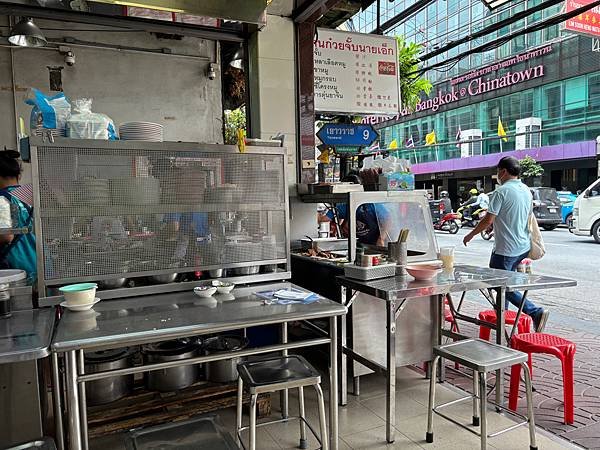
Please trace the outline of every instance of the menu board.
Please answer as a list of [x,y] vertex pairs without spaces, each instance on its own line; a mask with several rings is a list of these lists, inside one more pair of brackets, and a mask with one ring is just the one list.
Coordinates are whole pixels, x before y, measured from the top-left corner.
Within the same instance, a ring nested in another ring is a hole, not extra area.
[[352,33],[335,30],[319,28],[317,38],[314,43],[314,86],[315,110],[319,112],[330,112],[348,114],[379,114],[392,115],[400,112],[400,96],[398,78],[397,46],[395,38],[369,34]]

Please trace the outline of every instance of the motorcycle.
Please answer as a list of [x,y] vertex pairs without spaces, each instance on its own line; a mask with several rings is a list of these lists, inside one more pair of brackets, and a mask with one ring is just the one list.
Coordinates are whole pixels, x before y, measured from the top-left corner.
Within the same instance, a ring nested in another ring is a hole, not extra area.
[[484,217],[487,212],[487,208],[479,208],[471,212],[469,212],[471,205],[463,205],[456,212],[460,217],[461,227],[467,226],[475,228],[480,221]]
[[447,231],[451,234],[457,234],[460,228],[460,216],[453,212],[449,212],[451,213],[444,214],[438,221],[433,224],[434,230]]

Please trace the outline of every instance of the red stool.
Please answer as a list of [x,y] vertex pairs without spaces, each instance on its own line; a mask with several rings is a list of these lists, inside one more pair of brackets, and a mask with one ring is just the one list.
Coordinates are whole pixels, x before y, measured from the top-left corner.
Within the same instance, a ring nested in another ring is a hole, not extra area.
[[[517,334],[530,333],[532,324],[533,323],[531,317],[522,313],[519,318],[519,322],[517,326]],[[479,313],[479,320],[494,323],[496,322],[496,310],[486,310]],[[512,310],[505,310],[504,315],[505,325],[514,325],[517,316],[517,312]],[[479,338],[485,340],[489,341],[490,337],[491,329],[484,325],[480,325],[479,330]]]
[[[576,352],[576,345],[572,342],[557,336],[543,333],[526,333],[513,336],[511,343],[511,347],[516,350],[519,350],[528,354],[528,364],[533,378],[532,363],[532,354],[547,354],[556,356],[561,362],[563,375],[564,407],[564,416],[565,424],[573,424],[574,420],[574,395],[573,391],[574,385],[573,369],[574,365],[574,356]],[[509,396],[509,408],[516,411],[519,393],[520,373],[520,365],[512,366]]]

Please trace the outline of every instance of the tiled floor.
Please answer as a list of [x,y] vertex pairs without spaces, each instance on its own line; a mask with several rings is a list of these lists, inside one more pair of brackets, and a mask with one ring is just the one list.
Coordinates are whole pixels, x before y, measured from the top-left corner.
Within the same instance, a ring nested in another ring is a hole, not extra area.
[[[440,417],[434,417],[434,427],[435,443],[429,444],[425,443],[426,419],[426,407],[428,395],[428,381],[419,373],[409,368],[398,369],[397,383],[396,424],[396,443],[387,445],[385,441],[385,391],[383,377],[376,375],[371,375],[361,378],[361,397],[350,396],[348,405],[340,409],[340,449],[379,449],[388,448],[413,450],[422,449],[437,449],[460,450],[479,448],[479,438]],[[262,450],[298,448],[299,427],[296,421],[260,428],[258,432],[258,448]],[[516,430],[490,440],[490,449],[527,449],[529,445],[527,428],[521,427]],[[576,447],[540,430],[537,434],[539,450],[550,450]],[[112,437],[93,441],[90,446],[90,450],[118,450],[125,448],[122,437]],[[305,389],[307,417],[318,430],[316,395],[311,388]],[[458,398],[464,394],[447,384],[438,385],[436,398],[438,403]],[[491,432],[512,423],[511,419],[490,410],[488,417],[488,430]],[[446,413],[455,414],[467,424],[472,414],[470,403],[466,402],[448,408]],[[235,420],[233,408],[220,412],[221,420],[233,434]],[[297,409],[297,396],[291,391],[290,396],[290,413]],[[318,448],[315,438],[309,438],[309,448]],[[278,403],[274,401],[274,410]]]

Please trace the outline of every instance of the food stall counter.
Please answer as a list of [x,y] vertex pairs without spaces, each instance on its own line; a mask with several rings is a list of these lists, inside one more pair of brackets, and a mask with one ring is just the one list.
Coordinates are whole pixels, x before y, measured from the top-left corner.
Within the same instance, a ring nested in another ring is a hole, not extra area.
[[[330,409],[330,424],[331,448],[337,448],[338,425],[337,414],[337,318],[347,312],[346,306],[318,296],[310,302],[270,301],[266,293],[282,289],[292,289],[306,291],[288,282],[279,282],[236,287],[230,294],[204,298],[197,297],[192,291],[153,295],[102,302],[95,306],[88,323],[79,313],[67,311],[59,322],[52,346],[53,353],[65,353],[66,369],[67,412],[70,448],[79,450],[87,447],[86,399],[83,394],[85,383],[115,376],[236,358],[313,346],[328,345],[330,349],[331,370]],[[160,363],[150,363],[94,373],[85,373],[83,361],[84,351],[101,350],[152,343],[179,338],[211,334],[276,323],[282,327],[282,342],[278,344],[249,348],[223,353],[217,353]],[[319,337],[287,342],[287,322],[329,318],[330,333],[323,332]]]

